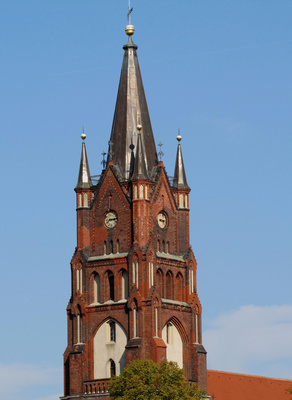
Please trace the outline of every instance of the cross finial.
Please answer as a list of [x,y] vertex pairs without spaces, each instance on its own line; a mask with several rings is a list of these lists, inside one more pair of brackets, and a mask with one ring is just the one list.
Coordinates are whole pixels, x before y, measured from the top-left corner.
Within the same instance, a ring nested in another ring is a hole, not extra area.
[[112,160],[113,152],[112,150],[113,142],[110,141],[108,142],[109,146],[109,154],[108,152],[109,156],[109,160]]
[[129,0],[128,13],[127,12],[128,22],[130,26],[131,24],[131,19],[130,14],[132,13],[133,9],[134,8],[131,8],[130,0]]
[[160,148],[160,152],[159,150],[158,154],[160,158],[160,162],[162,160],[162,156],[164,156],[164,152],[163,154],[161,147],[162,149],[163,143],[162,145],[161,140],[158,145]]
[[104,170],[106,167],[106,163],[105,156],[106,154],[104,150],[103,151],[101,154],[103,157],[103,161],[102,159],[101,163],[103,167]]

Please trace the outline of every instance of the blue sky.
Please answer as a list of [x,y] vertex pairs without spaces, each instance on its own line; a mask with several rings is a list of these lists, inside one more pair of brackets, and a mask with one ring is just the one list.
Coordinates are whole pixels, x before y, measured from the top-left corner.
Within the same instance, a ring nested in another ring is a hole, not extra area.
[[[198,290],[203,307],[204,343],[208,353],[208,368],[285,378],[292,378],[292,305],[291,294],[292,266],[291,164],[292,54],[292,3],[288,0],[205,1],[193,0],[144,1],[132,0],[132,21],[136,29],[133,39],[139,46],[138,55],[156,143],[163,142],[164,162],[169,175],[173,175],[178,127],[183,137],[182,147],[188,182],[191,187],[191,241],[198,263]],[[126,36],[124,32],[128,2],[124,0],[2,0],[0,6],[0,89],[1,155],[0,160],[2,187],[1,204],[1,319],[0,396],[8,400],[54,400],[63,392],[62,355],[66,345],[66,306],[70,296],[70,260],[76,244],[74,187],[77,181],[83,124],[87,135],[86,144],[92,175],[101,172],[101,154],[109,139]]]

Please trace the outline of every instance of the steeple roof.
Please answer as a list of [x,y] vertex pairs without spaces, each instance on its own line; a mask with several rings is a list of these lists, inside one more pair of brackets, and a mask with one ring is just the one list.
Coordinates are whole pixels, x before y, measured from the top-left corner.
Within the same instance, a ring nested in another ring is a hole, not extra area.
[[88,161],[87,157],[86,148],[84,141],[86,137],[86,136],[83,131],[83,134],[80,136],[83,140],[82,144],[82,148],[81,155],[79,173],[78,180],[77,184],[75,188],[88,188],[92,186],[92,182],[90,177],[90,173]]
[[124,55],[118,91],[110,141],[113,143],[112,148],[113,153],[112,158],[114,165],[118,168],[120,176],[125,180],[130,180],[134,171],[135,159],[137,150],[138,136],[137,128],[138,124],[142,125],[141,146],[143,154],[146,170],[148,174],[152,172],[153,167],[157,166],[158,162],[155,144],[149,115],[142,79],[137,56],[137,46],[133,42],[131,36],[134,32],[134,27],[131,25],[127,25],[126,32],[129,37],[128,42],[123,48],[125,50]]
[[145,162],[145,158],[142,143],[141,134],[139,131],[138,136],[137,147],[135,160],[134,169],[132,177],[132,179],[148,179],[148,176]]
[[184,165],[183,160],[181,147],[180,142],[182,138],[179,133],[177,137],[178,143],[177,154],[176,158],[175,169],[174,174],[173,187],[177,189],[190,189],[187,183],[187,182]]

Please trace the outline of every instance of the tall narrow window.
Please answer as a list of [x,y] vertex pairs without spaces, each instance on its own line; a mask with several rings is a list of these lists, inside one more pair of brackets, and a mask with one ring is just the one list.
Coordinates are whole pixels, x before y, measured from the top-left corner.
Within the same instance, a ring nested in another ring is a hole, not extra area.
[[109,245],[109,253],[112,254],[113,252],[113,242],[114,241],[110,240]]
[[139,198],[142,199],[144,198],[144,194],[143,191],[144,193],[144,189],[143,185],[139,185]]
[[158,337],[158,310],[156,306],[154,310],[155,314],[155,337]]
[[136,185],[134,188],[134,199],[136,200],[138,197],[138,188]]
[[124,299],[128,298],[129,292],[128,276],[128,272],[124,270],[122,273],[122,299]]
[[171,272],[172,271],[168,271],[166,275],[166,298],[169,299],[173,299],[173,276]]
[[196,314],[195,317],[195,343],[199,343],[199,323],[198,314]]
[[137,336],[137,312],[135,307],[133,310],[133,337],[136,338]]
[[139,286],[139,265],[137,261],[136,263],[136,287],[138,290]]
[[112,272],[108,272],[108,276],[109,292],[109,296],[110,300],[114,301],[114,276]]
[[76,271],[76,291],[79,291],[80,289],[80,271],[78,268]]
[[153,275],[153,263],[151,262],[149,262],[149,288],[153,286],[154,282]]
[[78,207],[82,207],[82,195],[80,192],[78,195]]
[[188,197],[189,196],[185,195],[185,208],[188,208]]
[[180,194],[179,197],[179,208],[184,208],[184,198],[182,194]]
[[115,342],[116,340],[116,325],[114,321],[109,321],[108,323],[109,333],[108,338],[110,342]]
[[84,193],[84,207],[88,207],[88,197],[87,193]]
[[112,377],[116,375],[116,367],[115,363],[111,358],[110,363],[110,377]]
[[180,301],[183,301],[183,278],[181,274],[179,272],[176,277],[176,299]]
[[107,243],[108,242],[104,241],[104,254],[107,254]]
[[158,240],[157,243],[157,251],[160,252],[161,252],[160,240]]
[[145,186],[145,199],[148,199],[148,188],[149,187]]
[[166,327],[166,340],[167,344],[172,344],[173,340],[173,334],[172,327],[173,327],[171,323],[168,323]]
[[167,241],[166,246],[166,252],[168,255],[169,251],[169,241]]
[[100,301],[100,278],[98,274],[96,274],[94,278],[94,303],[99,303]]
[[134,284],[136,283],[136,279],[135,266],[135,262],[133,262],[132,265],[132,283]]
[[158,269],[156,273],[156,280],[155,285],[157,292],[161,295],[159,296],[163,297],[163,275],[161,269]]
[[189,270],[189,272],[190,280],[189,278],[190,283],[189,281],[190,289],[190,294],[194,292],[194,287],[193,274],[193,270]]
[[83,315],[79,314],[77,316],[77,344],[83,343],[82,342],[82,327],[83,329],[82,322],[82,316]]
[[118,238],[117,241],[117,246],[116,250],[118,250],[115,252],[119,253],[120,251],[120,243]]
[[82,288],[83,284],[82,275],[82,269],[80,269],[79,272],[79,288],[81,295],[82,293]]

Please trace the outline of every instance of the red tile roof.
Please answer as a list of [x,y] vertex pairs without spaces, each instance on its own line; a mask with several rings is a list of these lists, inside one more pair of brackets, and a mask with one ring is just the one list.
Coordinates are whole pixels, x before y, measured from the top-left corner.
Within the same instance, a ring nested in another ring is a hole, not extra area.
[[211,370],[207,370],[207,394],[211,396],[214,394],[214,400],[291,400],[291,395],[285,391],[287,388],[292,387],[292,380],[279,379],[257,376]]

